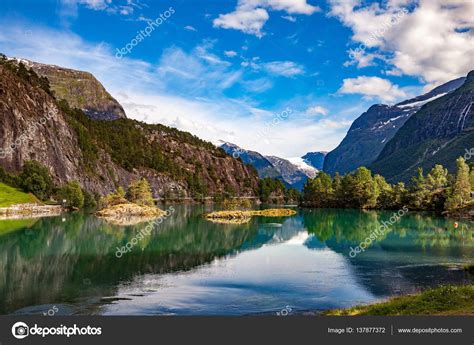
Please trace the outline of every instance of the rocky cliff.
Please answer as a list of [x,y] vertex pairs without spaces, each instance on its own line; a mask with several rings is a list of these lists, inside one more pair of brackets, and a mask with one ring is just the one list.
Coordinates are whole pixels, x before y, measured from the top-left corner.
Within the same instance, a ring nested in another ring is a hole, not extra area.
[[258,183],[258,178],[253,169],[247,167],[241,162],[227,155],[220,149],[185,132],[159,125],[150,125],[127,119],[120,119],[112,121],[93,121],[81,111],[70,109],[65,102],[59,102],[44,89],[31,82],[31,75],[23,71],[17,72],[10,66],[0,64],[0,165],[10,172],[17,172],[27,160],[37,160],[48,168],[56,184],[62,184],[76,179],[87,191],[103,194],[110,192],[119,186],[125,187],[133,180],[143,176],[148,178],[152,186],[155,196],[192,196],[197,197],[228,193],[243,196],[254,196]]
[[47,77],[50,83],[50,86],[57,99],[65,99],[71,107],[80,109],[93,119],[110,120],[121,118],[127,118],[123,108],[106,90],[103,86],[92,74],[88,72],[69,69],[53,65],[43,64],[23,59],[12,59],[23,64],[28,68],[32,68],[37,74]]

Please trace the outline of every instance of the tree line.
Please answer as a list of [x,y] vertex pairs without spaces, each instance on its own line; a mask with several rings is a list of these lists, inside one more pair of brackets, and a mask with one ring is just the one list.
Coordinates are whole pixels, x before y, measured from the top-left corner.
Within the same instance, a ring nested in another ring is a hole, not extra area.
[[314,178],[307,181],[304,187],[302,205],[307,207],[328,208],[392,209],[396,209],[405,205],[412,209],[419,210],[427,210],[439,212],[458,210],[472,204],[471,192],[474,188],[474,166],[470,167],[461,156],[457,161],[457,170],[455,174],[449,174],[448,170],[441,165],[435,165],[428,174],[424,175],[423,169],[419,168],[416,176],[411,179],[411,183],[407,186],[402,182],[391,184],[387,182],[383,176],[375,174],[365,167],[360,167],[352,173],[342,176],[337,173],[332,177],[326,173],[321,172]]

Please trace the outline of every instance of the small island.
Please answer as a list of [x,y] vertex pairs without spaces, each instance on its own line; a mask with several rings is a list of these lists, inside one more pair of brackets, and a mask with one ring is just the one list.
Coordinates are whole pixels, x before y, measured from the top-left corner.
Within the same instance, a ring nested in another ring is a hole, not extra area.
[[123,226],[132,225],[152,220],[165,214],[164,211],[156,207],[152,195],[150,184],[145,178],[132,182],[129,187],[127,193],[121,186],[114,192],[106,196],[100,200],[100,204],[101,208],[95,213],[96,216],[114,224]]
[[210,221],[215,223],[230,224],[241,224],[249,222],[252,217],[285,217],[294,216],[297,211],[285,208],[272,208],[264,210],[241,210],[235,209],[241,206],[249,208],[248,202],[224,201],[224,207],[229,208],[233,208],[229,210],[219,211],[206,214],[206,219]]

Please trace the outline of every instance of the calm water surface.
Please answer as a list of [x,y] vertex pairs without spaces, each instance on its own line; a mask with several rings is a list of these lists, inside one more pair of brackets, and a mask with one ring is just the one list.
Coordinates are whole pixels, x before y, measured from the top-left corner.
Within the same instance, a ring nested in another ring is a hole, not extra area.
[[474,261],[474,227],[472,222],[460,223],[456,230],[453,221],[422,214],[409,213],[400,220],[385,237],[354,258],[349,257],[350,247],[364,240],[381,222],[390,218],[392,212],[341,210],[298,210],[298,215],[287,218],[256,218],[246,225],[221,225],[208,222],[201,216],[212,209],[205,206],[175,206],[176,212],[162,223],[156,226],[150,235],[140,239],[132,251],[117,259],[116,251],[134,238],[147,224],[124,227],[112,225],[85,213],[74,213],[52,218],[0,221],[0,314],[31,314],[52,313],[66,315],[102,314],[107,315],[233,315],[317,312],[324,309],[344,307],[373,302],[396,294],[411,293],[427,287],[447,283],[473,283],[473,279],[463,272],[462,264]]

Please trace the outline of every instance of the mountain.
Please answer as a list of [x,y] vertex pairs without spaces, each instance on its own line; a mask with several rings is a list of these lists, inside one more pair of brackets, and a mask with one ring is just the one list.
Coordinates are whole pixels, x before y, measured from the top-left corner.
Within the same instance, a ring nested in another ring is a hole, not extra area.
[[311,166],[320,171],[323,170],[324,162],[325,158],[328,153],[329,152],[322,151],[320,152],[309,152],[303,156],[301,157],[305,163],[306,163]]
[[228,154],[232,156],[239,157],[245,164],[249,164],[253,166],[257,171],[260,178],[270,177],[272,178],[276,178],[280,176],[279,172],[266,157],[257,152],[248,150],[242,150],[241,148],[234,144],[222,141],[220,141],[220,147]]
[[403,126],[385,146],[379,156],[371,166],[374,172],[382,174],[390,181],[406,181],[415,174],[418,167],[422,167],[426,171],[432,168],[437,163],[442,164],[451,171],[455,171],[455,160],[460,156],[464,156],[466,150],[470,150],[474,145],[474,71],[471,71],[464,80],[462,86],[422,106]]
[[270,177],[279,179],[285,183],[289,187],[295,188],[302,191],[304,184],[308,178],[312,178],[316,176],[318,170],[304,162],[302,158],[293,158],[289,160],[273,156],[264,156],[256,151],[245,150],[234,144],[221,141],[220,146],[227,154],[239,157],[246,164],[252,165],[257,171],[260,178]]
[[352,171],[361,166],[368,166],[375,161],[382,151],[384,147],[411,116],[417,112],[423,105],[452,92],[461,86],[464,82],[466,78],[462,77],[451,81],[440,86],[423,95],[401,102],[393,106],[382,104],[373,105],[369,109],[353,122],[346,136],[336,149],[328,153],[324,161],[324,171],[330,174],[337,172],[344,174]]
[[112,120],[120,118],[127,118],[123,108],[106,90],[103,86],[91,73],[69,69],[53,65],[44,64],[31,61],[24,59],[12,59],[23,64],[28,68],[32,68],[38,75],[46,77],[49,81],[51,89],[53,90],[54,94],[57,99],[65,99],[71,107],[80,109],[90,117],[94,119],[103,120]]
[[317,170],[307,165],[303,167],[300,165],[295,164],[285,159],[273,156],[265,156],[272,164],[276,168],[284,182],[293,188],[297,189],[301,191],[302,190],[307,179],[315,177],[317,173]]
[[119,186],[126,187],[131,181],[144,176],[150,181],[155,197],[170,196],[211,196],[224,193],[230,193],[241,196],[254,196],[258,186],[258,177],[254,171],[238,160],[228,156],[221,149],[186,132],[160,125],[150,125],[130,119],[122,118],[110,121],[95,121],[79,110],[70,108],[66,102],[55,99],[44,78],[40,78],[33,70],[27,70],[24,66],[0,56],[0,167],[11,173],[18,172],[27,160],[36,160],[46,166],[57,186],[76,179],[86,191],[103,194],[113,191]]

